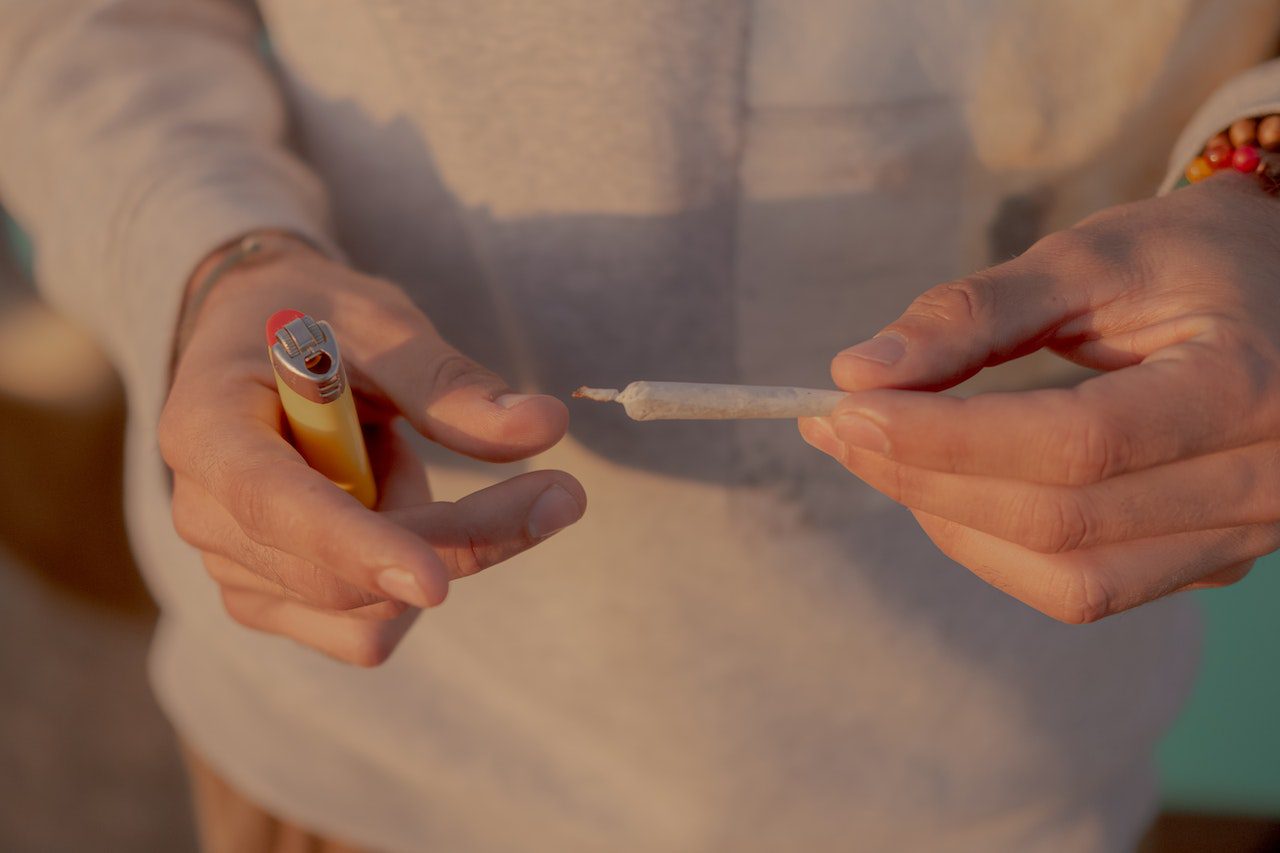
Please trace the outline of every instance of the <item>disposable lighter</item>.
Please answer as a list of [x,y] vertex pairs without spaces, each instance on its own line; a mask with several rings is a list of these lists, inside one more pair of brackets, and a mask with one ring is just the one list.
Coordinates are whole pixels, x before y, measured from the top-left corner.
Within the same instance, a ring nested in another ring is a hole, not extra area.
[[377,498],[376,488],[354,401],[335,337],[328,323],[316,320],[296,310],[281,310],[267,320],[266,333],[269,354],[283,408],[292,432],[294,445],[309,464],[368,507],[373,507]]

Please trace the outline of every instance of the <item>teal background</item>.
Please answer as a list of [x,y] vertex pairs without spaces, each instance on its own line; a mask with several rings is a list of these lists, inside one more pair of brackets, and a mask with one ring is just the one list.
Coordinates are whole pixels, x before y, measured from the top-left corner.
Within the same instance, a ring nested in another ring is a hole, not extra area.
[[[0,235],[7,244],[7,248],[18,261],[20,265],[29,275],[32,267],[33,259],[33,250],[30,242],[14,221],[0,210],[0,222],[3,226]],[[4,254],[0,250],[0,255]]]
[[[1171,809],[1280,817],[1280,617],[1280,554],[1259,560],[1254,570],[1243,582],[1227,588],[1194,593],[1203,605],[1207,625],[1203,663],[1191,700],[1161,745],[1158,757],[1165,803]],[[33,248],[13,222],[5,217],[4,232],[16,256],[29,271]]]
[[1249,576],[1235,586],[1193,593],[1204,607],[1207,631],[1202,666],[1191,700],[1161,745],[1158,757],[1166,805],[1172,809],[1280,817],[1280,617],[1280,554],[1260,559]]

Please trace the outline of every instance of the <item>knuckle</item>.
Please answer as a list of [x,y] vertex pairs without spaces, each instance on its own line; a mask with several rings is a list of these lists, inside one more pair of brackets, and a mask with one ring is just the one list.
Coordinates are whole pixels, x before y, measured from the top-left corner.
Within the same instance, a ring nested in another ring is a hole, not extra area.
[[888,466],[885,479],[885,494],[893,500],[907,506],[917,505],[921,496],[915,478],[911,476],[906,466],[897,463],[893,463]]
[[1102,415],[1083,410],[1068,427],[1063,440],[1055,443],[1057,450],[1057,462],[1051,475],[1066,485],[1082,486],[1101,482],[1124,470],[1131,455],[1128,445],[1128,438],[1124,431]]
[[277,539],[268,520],[273,516],[270,511],[275,498],[270,487],[270,478],[262,465],[248,465],[235,472],[228,472],[221,479],[222,503],[232,514],[244,535],[259,545],[272,546]]
[[344,648],[344,659],[357,666],[364,668],[375,668],[385,663],[390,657],[398,641],[398,637],[390,633],[382,625],[373,624],[355,626]]
[[1061,576],[1060,588],[1050,607],[1045,612],[1053,618],[1066,624],[1081,625],[1096,622],[1112,613],[1114,595],[1109,585],[1099,572],[1088,566],[1063,568]]
[[1151,256],[1150,241],[1137,239],[1123,227],[1118,227],[1116,217],[1104,211],[1072,227],[1053,232],[1042,237],[1027,254],[1035,256],[1038,265],[1062,274],[1085,275],[1104,275],[1125,280],[1127,289],[1139,288],[1149,281],[1160,258]]
[[[401,607],[407,606],[400,603],[381,598],[371,593],[367,593],[352,587],[340,589],[333,589],[325,595],[323,606],[334,610],[346,612],[381,604],[393,605]],[[393,613],[388,618],[392,618],[397,614]]]
[[907,313],[926,319],[951,322],[961,321],[973,324],[979,322],[990,313],[990,306],[993,300],[993,284],[987,272],[979,272],[958,280],[935,286],[916,299]]
[[170,400],[163,409],[157,424],[157,442],[159,451],[163,460],[170,468],[177,469],[182,458],[183,441],[182,437],[186,431],[180,411]]
[[1243,580],[1252,570],[1257,560],[1249,560],[1228,567],[1205,577],[1192,586],[1196,588],[1220,588],[1233,585]]
[[917,513],[917,520],[928,537],[944,555],[962,565],[969,565],[964,546],[970,534],[970,530],[954,522],[941,518],[923,517]]
[[251,629],[258,630],[257,608],[250,606],[245,597],[237,594],[233,591],[223,588],[220,593],[224,609],[231,619],[242,626]]
[[170,513],[173,526],[175,531],[182,540],[196,547],[200,547],[200,527],[197,519],[199,515],[192,502],[184,497],[175,486],[175,493],[171,504]]
[[1194,316],[1188,317],[1183,320],[1189,334],[1217,348],[1237,351],[1249,349],[1251,343],[1245,333],[1229,318],[1220,313],[1209,311],[1204,311]]
[[1236,410],[1252,415],[1256,413],[1264,418],[1273,417],[1280,392],[1276,358],[1266,351],[1275,344],[1253,339],[1250,331],[1242,328],[1239,324],[1224,320],[1211,323],[1207,337],[1214,345],[1214,356],[1221,369],[1218,374],[1227,383],[1224,389]]
[[467,577],[483,571],[489,564],[486,554],[488,549],[472,527],[464,526],[461,531],[462,535],[460,544],[454,550],[453,567],[456,577]]
[[1038,239],[1033,247],[1034,251],[1054,261],[1064,261],[1097,254],[1099,249],[1096,233],[1088,228],[1073,227],[1051,232]]
[[856,451],[850,451],[848,445],[843,443],[830,454],[846,468],[884,495],[897,503],[909,506],[916,506],[922,490],[918,483],[919,475],[900,463],[883,459],[869,459]]
[[477,574],[494,563],[494,547],[490,541],[492,535],[477,524],[459,504],[440,502],[438,506],[434,528],[438,538],[434,540],[439,555],[446,565],[451,578],[456,579]]
[[361,312],[377,323],[369,324],[375,327],[379,324],[390,323],[392,328],[402,327],[416,331],[425,323],[429,322],[404,288],[387,279],[356,271],[355,275],[361,286],[355,291],[342,291],[338,297],[347,313]]
[[281,597],[289,597],[298,595],[286,572],[272,553],[249,542],[241,550],[238,560],[246,569],[272,586]]
[[224,587],[230,587],[239,579],[235,577],[233,566],[229,561],[212,559],[205,555],[202,561],[206,574],[218,585]]
[[409,605],[393,600],[380,600],[373,601],[358,608],[349,608],[356,616],[373,621],[384,622],[395,620],[409,609]]
[[448,349],[432,357],[426,366],[426,386],[435,395],[461,386],[490,381],[492,377],[489,371],[470,359],[454,350]]
[[312,605],[320,608],[337,611],[349,611],[386,601],[386,597],[380,597],[357,588],[322,568],[309,564],[305,581],[294,582],[295,591]]
[[1036,489],[1031,497],[1025,514],[1024,533],[1021,544],[1034,551],[1046,554],[1060,554],[1080,549],[1092,540],[1094,524],[1084,503],[1075,491],[1050,487]]

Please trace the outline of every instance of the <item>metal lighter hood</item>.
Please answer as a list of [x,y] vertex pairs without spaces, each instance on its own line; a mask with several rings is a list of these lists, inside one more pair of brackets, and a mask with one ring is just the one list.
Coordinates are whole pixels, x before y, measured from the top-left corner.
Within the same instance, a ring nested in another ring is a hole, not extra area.
[[338,398],[347,386],[346,377],[336,340],[328,323],[304,315],[285,324],[275,333],[275,342],[270,348],[270,356],[276,371],[281,380],[300,396],[317,403],[326,403]]

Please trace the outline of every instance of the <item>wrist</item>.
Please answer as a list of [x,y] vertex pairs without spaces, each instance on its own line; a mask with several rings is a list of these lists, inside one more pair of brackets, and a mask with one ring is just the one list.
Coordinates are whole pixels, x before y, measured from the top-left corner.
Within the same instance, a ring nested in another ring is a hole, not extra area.
[[1197,183],[1222,172],[1236,172],[1256,178],[1258,183],[1268,194],[1275,195],[1280,185],[1280,145],[1280,115],[1272,114],[1264,116],[1239,119],[1210,138],[1195,158],[1187,166],[1178,186]]
[[257,270],[307,256],[324,256],[311,243],[288,232],[264,230],[251,232],[219,247],[202,260],[186,283],[174,338],[173,361],[175,362],[184,350],[199,317],[213,291],[230,286],[250,270]]

